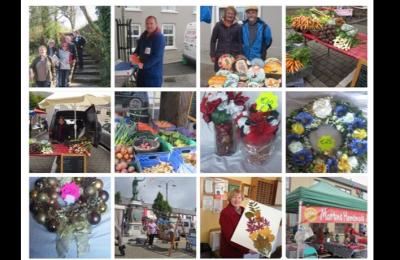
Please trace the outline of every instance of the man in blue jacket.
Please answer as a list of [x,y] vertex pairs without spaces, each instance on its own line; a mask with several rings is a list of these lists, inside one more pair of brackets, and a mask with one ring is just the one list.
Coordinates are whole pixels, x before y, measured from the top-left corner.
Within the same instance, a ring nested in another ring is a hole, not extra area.
[[137,79],[137,87],[161,87],[163,82],[163,60],[165,44],[165,40],[157,24],[157,20],[155,16],[150,16],[146,18],[146,30],[140,37],[136,48],[133,56],[137,57],[133,59],[138,61],[137,64],[139,68]]
[[242,27],[243,51],[244,54],[249,61],[255,58],[260,58],[265,61],[266,55],[267,50],[271,45],[272,41],[272,37],[270,27],[263,21],[258,17],[258,8],[255,6],[250,6],[246,8],[246,12],[247,20],[244,21]]

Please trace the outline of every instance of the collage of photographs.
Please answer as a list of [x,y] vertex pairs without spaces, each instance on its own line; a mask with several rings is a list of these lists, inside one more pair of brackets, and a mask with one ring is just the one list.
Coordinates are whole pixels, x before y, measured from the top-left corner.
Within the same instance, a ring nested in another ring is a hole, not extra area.
[[22,217],[22,244],[27,259],[84,258],[102,259],[217,258],[266,258],[287,259],[310,258],[372,258],[371,212],[372,136],[372,86],[367,56],[371,46],[371,5],[367,2],[362,6],[309,6],[271,5],[187,5],[167,6],[145,5],[138,6],[100,5],[26,5],[26,23],[29,40],[25,51],[29,56],[22,65],[26,75],[22,91],[23,113],[21,162],[23,169]]

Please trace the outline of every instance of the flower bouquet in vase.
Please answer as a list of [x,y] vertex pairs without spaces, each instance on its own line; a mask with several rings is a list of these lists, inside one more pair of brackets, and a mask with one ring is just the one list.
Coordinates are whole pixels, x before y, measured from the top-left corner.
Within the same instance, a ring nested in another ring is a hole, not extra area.
[[246,152],[246,161],[252,164],[260,165],[265,163],[270,157],[274,149],[274,141],[279,128],[279,112],[277,111],[278,105],[278,96],[271,92],[261,92],[255,102],[255,103],[250,106],[249,110],[241,113],[236,119],[236,121],[245,152]]
[[233,92],[214,92],[210,93],[206,93],[203,97],[201,103],[201,111],[203,114],[203,119],[208,123],[213,122],[215,135],[215,142],[216,154],[220,156],[229,156],[235,153],[237,148],[236,139],[236,127],[234,120],[245,108],[245,104],[249,98],[241,95],[241,92],[237,93]]

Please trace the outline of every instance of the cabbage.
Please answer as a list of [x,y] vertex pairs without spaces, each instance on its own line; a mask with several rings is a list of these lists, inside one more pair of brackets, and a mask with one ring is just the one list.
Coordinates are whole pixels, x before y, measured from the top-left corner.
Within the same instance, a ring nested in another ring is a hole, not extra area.
[[358,31],[358,29],[351,25],[347,24],[343,24],[341,27],[341,30],[346,33],[347,36],[354,37],[357,35]]

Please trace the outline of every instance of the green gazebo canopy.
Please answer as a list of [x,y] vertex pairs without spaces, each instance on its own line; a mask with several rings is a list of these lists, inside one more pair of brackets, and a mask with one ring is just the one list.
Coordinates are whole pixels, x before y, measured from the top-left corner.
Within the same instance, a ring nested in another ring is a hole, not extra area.
[[328,183],[322,181],[308,188],[303,187],[299,187],[292,192],[287,195],[286,204],[286,208],[288,213],[298,213],[299,201],[303,201],[303,206],[321,206],[330,207],[341,208],[360,211],[367,211],[367,201],[363,199],[353,196],[335,187]]

